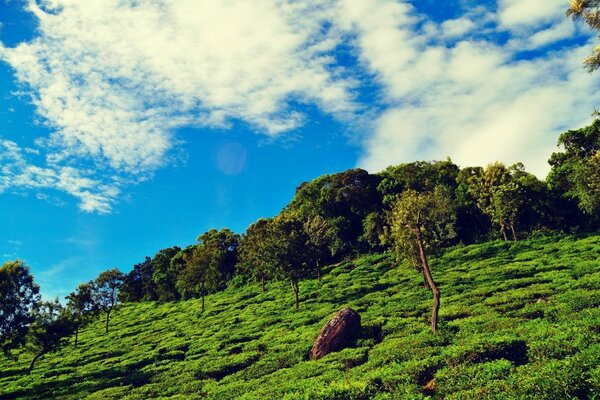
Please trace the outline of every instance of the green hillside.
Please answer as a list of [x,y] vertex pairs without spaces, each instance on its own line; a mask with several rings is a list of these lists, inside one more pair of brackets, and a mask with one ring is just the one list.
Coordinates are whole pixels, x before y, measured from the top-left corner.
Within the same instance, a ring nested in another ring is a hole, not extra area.
[[[330,267],[321,282],[310,280],[300,282],[301,310],[293,310],[293,294],[287,283],[271,283],[263,295],[258,285],[234,287],[206,298],[206,312],[200,313],[200,300],[160,304],[152,302],[122,305],[114,314],[109,335],[105,335],[100,320],[84,329],[78,347],[69,346],[40,360],[30,377],[25,374],[31,356],[23,354],[18,362],[0,360],[0,398],[121,399],[177,398],[182,399],[401,399],[442,398],[448,399],[507,398],[591,398],[600,392],[600,235],[579,238],[564,236],[532,239],[516,243],[496,242],[451,248],[432,262],[433,273],[442,292],[441,323],[436,336],[428,329],[432,294],[422,286],[422,276],[406,263],[398,265],[390,255],[372,255]],[[351,306],[361,314],[364,330],[355,347],[329,355],[318,361],[306,361],[306,355],[321,327],[343,306]]]

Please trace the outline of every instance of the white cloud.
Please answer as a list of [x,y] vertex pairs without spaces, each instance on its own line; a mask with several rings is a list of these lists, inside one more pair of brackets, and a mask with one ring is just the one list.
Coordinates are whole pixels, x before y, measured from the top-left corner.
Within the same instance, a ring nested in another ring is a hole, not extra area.
[[[146,2],[111,0],[45,0],[43,10],[31,0],[28,7],[39,19],[39,37],[13,48],[0,47],[0,58],[13,67],[17,78],[30,92],[37,112],[54,133],[37,141],[38,148],[21,150],[14,142],[0,141],[0,167],[0,191],[16,186],[34,189],[58,189],[77,197],[84,211],[109,213],[126,185],[150,178],[152,172],[170,162],[170,152],[176,144],[175,129],[185,126],[226,127],[234,121],[246,122],[257,131],[272,136],[297,128],[307,117],[295,103],[315,105],[322,111],[348,123],[363,109],[354,98],[368,69],[383,89],[376,106],[385,110],[373,121],[374,133],[367,139],[361,165],[373,170],[405,161],[451,157],[461,164],[483,164],[497,159],[507,162],[522,161],[540,176],[547,170],[546,160],[559,132],[585,123],[600,98],[597,92],[598,77],[586,75],[579,62],[590,46],[545,50],[549,45],[574,34],[572,22],[564,20],[564,0],[498,0],[497,12],[481,5],[441,23],[431,21],[406,0],[253,0],[165,0]],[[335,58],[338,45],[351,45],[361,65],[341,66]],[[518,54],[524,50],[537,50],[536,59],[521,59]],[[38,150],[47,160],[41,167],[31,161]]]
[[498,8],[499,20],[504,27],[518,27],[529,26],[554,20],[564,18],[565,12],[568,7],[568,2],[564,0],[498,0]]
[[[31,0],[28,8],[39,20],[39,37],[13,48],[0,47],[0,57],[14,69],[18,80],[29,88],[37,111],[54,133],[38,144],[53,150],[47,155],[49,168],[23,172],[21,181],[53,171],[60,183],[59,189],[68,191],[82,199],[82,209],[108,211],[108,201],[116,196],[111,183],[105,192],[87,190],[91,181],[74,177],[77,170],[66,168],[84,160],[91,161],[99,168],[140,179],[167,163],[169,152],[175,144],[174,129],[184,126],[226,126],[233,120],[244,121],[265,134],[274,135],[294,129],[303,123],[304,115],[288,104],[292,101],[317,105],[324,112],[342,118],[352,115],[356,108],[353,98],[354,81],[336,64],[331,51],[340,42],[336,30],[323,27],[331,10],[324,1],[271,1],[171,0],[147,2],[56,0],[42,2],[43,7]],[[85,191],[69,189],[85,187]]]
[[441,26],[443,35],[446,37],[460,37],[476,28],[476,24],[470,19],[465,17],[444,21]]
[[[508,163],[523,161],[529,170],[543,178],[549,168],[546,161],[553,149],[559,133],[568,128],[578,127],[589,121],[591,112],[600,99],[597,89],[599,81],[598,76],[589,76],[581,66],[581,60],[591,45],[550,51],[530,59],[517,59],[518,49],[510,39],[505,45],[496,43],[493,35],[482,35],[483,27],[460,40],[448,41],[434,37],[441,29],[428,29],[430,33],[417,31],[416,24],[406,24],[403,15],[378,22],[357,21],[361,54],[388,93],[388,108],[374,123],[375,134],[365,142],[365,153],[360,165],[371,170],[380,170],[389,165],[421,159],[443,159],[450,156],[461,165],[484,165],[497,159]],[[540,33],[532,38],[537,47],[565,36],[569,29],[557,24],[561,32],[547,31],[539,22],[564,17],[553,12],[528,13],[529,7],[517,2],[503,1],[500,5],[500,20],[504,24],[519,24],[521,29]],[[389,44],[384,48],[370,47],[369,42]],[[404,36],[403,42],[388,40],[394,36]],[[390,68],[392,60],[406,60]],[[559,8],[554,3],[545,7],[554,10]]]
[[[88,212],[109,213],[120,192],[119,185],[114,182],[107,184],[92,178],[93,171],[86,171],[67,166],[55,168],[42,168],[29,164],[23,156],[23,152],[15,142],[0,139],[0,193],[14,187],[39,190],[50,189],[57,189],[65,192],[77,198],[80,202],[80,208],[84,211]],[[43,193],[38,199],[44,199]]]

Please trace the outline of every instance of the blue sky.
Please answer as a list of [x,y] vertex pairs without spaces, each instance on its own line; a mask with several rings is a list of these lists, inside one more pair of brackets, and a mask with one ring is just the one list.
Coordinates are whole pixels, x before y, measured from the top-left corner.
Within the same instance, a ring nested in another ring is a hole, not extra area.
[[546,162],[560,132],[589,123],[592,110],[599,104],[598,75],[590,75],[581,67],[581,59],[590,52],[597,40],[584,27],[564,18],[567,0],[429,1],[381,0],[304,0],[160,1],[0,0],[0,227],[0,255],[3,261],[20,258],[29,264],[46,297],[64,296],[80,282],[94,278],[101,270],[117,267],[125,271],[163,247],[191,244],[199,234],[211,228],[229,227],[238,232],[260,217],[275,215],[292,197],[297,184],[321,175],[360,166],[376,173],[392,163],[451,158],[460,165],[482,165],[497,160],[509,163],[523,161],[528,169],[543,178],[549,169]]

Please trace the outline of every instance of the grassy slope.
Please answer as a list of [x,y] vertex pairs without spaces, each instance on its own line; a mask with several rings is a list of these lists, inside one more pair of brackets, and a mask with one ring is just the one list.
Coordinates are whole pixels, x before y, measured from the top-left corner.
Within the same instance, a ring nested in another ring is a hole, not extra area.
[[[31,376],[23,375],[29,358],[24,355],[18,363],[0,360],[0,398],[42,398],[145,399],[149,398],[290,399],[350,399],[355,398],[398,399],[438,398],[455,399],[492,398],[584,398],[600,392],[600,235],[583,238],[544,238],[511,244],[496,242],[452,249],[431,264],[442,291],[441,328],[435,337],[427,330],[431,302],[430,293],[421,286],[421,276],[405,264],[398,266],[389,255],[374,255],[333,267],[320,283],[309,280],[300,284],[302,299],[300,311],[292,310],[292,290],[283,283],[271,284],[265,295],[255,286],[232,289],[207,297],[207,311],[201,315],[199,300],[166,304],[147,303],[123,306],[114,316],[110,334],[104,335],[101,320],[83,331],[80,348],[68,347],[41,360]],[[354,348],[331,354],[319,361],[305,361],[305,356],[322,325],[345,304],[361,312],[365,332]],[[380,326],[384,341],[377,343],[370,334]]]

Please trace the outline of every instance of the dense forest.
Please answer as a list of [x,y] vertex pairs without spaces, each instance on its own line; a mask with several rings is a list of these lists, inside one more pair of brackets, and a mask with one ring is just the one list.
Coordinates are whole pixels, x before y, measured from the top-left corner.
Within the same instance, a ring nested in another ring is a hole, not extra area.
[[153,257],[147,257],[126,274],[114,268],[101,273],[96,279],[79,285],[62,303],[57,299],[50,302],[41,300],[39,289],[27,265],[18,260],[6,262],[0,269],[0,345],[5,356],[11,358],[26,351],[33,355],[29,368],[29,373],[40,358],[59,349],[72,337],[76,347],[80,329],[102,314],[105,334],[109,332],[111,315],[119,303],[160,302],[200,299],[200,311],[205,311],[205,295],[257,282],[264,293],[275,280],[289,283],[289,295],[296,309],[301,307],[303,296],[299,284],[302,280],[316,278],[319,282],[325,273],[324,266],[354,259],[360,255],[392,251],[399,260],[407,260],[422,275],[423,285],[431,291],[433,304],[430,321],[433,333],[437,330],[441,294],[428,261],[450,246],[480,243],[499,238],[507,242],[515,242],[527,237],[556,233],[592,232],[600,228],[600,119],[592,124],[584,128],[563,133],[558,140],[560,150],[550,156],[551,170],[545,182],[527,172],[522,164],[507,166],[497,161],[484,167],[458,167],[451,160],[400,164],[373,175],[359,168],[324,176],[299,185],[291,202],[275,217],[259,219],[239,235],[228,229],[212,229],[198,236],[195,243],[183,248],[175,246],[159,250]]

